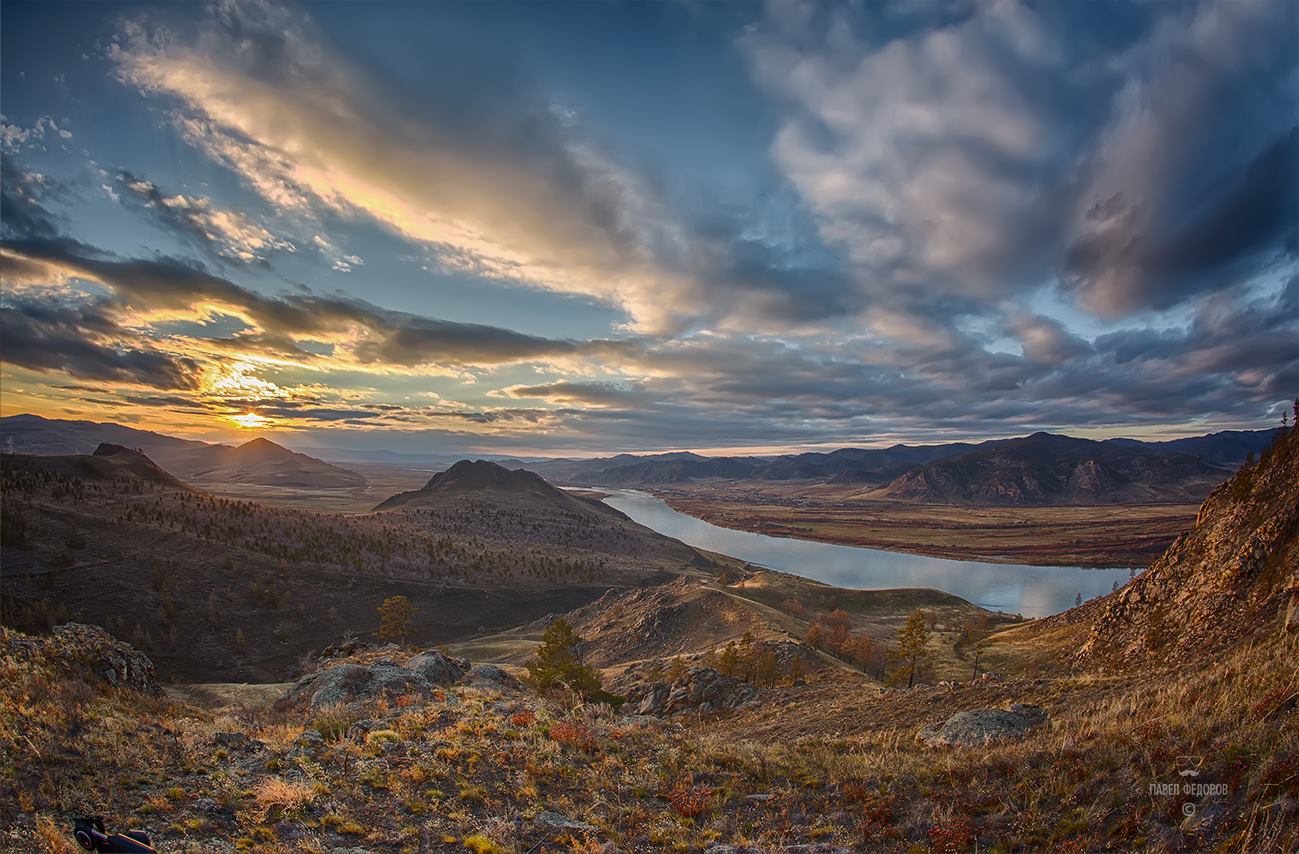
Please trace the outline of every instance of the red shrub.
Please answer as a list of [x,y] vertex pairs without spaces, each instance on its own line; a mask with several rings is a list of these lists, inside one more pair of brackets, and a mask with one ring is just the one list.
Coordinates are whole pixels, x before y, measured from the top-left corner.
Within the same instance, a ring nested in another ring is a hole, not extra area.
[[548,733],[551,738],[559,743],[572,748],[588,752],[594,751],[596,745],[596,737],[589,727],[582,723],[571,721],[560,721],[550,726]]
[[956,853],[972,849],[976,838],[975,827],[971,819],[965,816],[955,816],[943,824],[937,824],[931,827],[928,833],[931,845],[935,851]]
[[530,710],[521,710],[513,713],[510,718],[511,724],[520,728],[529,726],[536,721],[536,714]]
[[673,789],[668,792],[667,797],[673,809],[678,815],[691,818],[699,816],[709,811],[712,804],[713,792],[711,787],[702,785],[688,786],[683,782],[679,782]]

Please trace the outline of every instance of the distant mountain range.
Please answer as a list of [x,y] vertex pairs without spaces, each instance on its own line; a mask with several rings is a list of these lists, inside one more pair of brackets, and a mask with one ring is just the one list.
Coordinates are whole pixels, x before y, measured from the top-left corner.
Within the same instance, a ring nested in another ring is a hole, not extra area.
[[1141,503],[1198,501],[1231,473],[1224,465],[1193,454],[1125,442],[1102,442],[1038,432],[1025,438],[986,443],[974,449],[915,468],[901,475],[874,493],[873,497],[937,504],[1022,505]]
[[[835,487],[840,497],[947,504],[1004,505],[1098,504],[1140,502],[1197,502],[1241,464],[1248,454],[1258,454],[1273,442],[1277,429],[1227,432],[1155,443],[1123,438],[1096,441],[1040,432],[1026,437],[981,442],[841,449],[831,452],[770,456],[708,456],[687,452],[639,455],[625,454],[591,459],[499,460],[500,468],[532,471],[551,483],[603,487],[649,488],[715,482],[797,483]],[[102,442],[140,449],[166,470],[189,482],[280,486],[310,489],[365,487],[366,479],[360,474],[259,438],[236,447],[186,440],[115,424],[45,419],[29,414],[0,419],[0,448],[34,454],[88,454]],[[436,477],[424,488],[388,500],[416,501],[436,491]]]
[[111,423],[49,419],[25,414],[0,418],[0,448],[7,452],[46,455],[67,455],[90,454],[102,443],[140,450],[165,470],[188,482],[238,484],[309,489],[364,488],[368,481],[358,473],[288,449],[261,437],[238,446],[230,446],[183,439]]
[[1251,453],[1258,454],[1274,440],[1277,430],[1231,431],[1164,442],[1144,442],[1130,439],[1090,440],[1045,433],[1014,439],[918,446],[898,445],[880,449],[845,448],[828,453],[808,453],[770,457],[707,457],[690,453],[617,456],[584,460],[561,459],[534,463],[508,462],[512,467],[525,467],[559,483],[614,487],[651,487],[714,481],[797,481],[861,487],[857,496],[943,503],[1040,504],[1151,500],[1199,500]]

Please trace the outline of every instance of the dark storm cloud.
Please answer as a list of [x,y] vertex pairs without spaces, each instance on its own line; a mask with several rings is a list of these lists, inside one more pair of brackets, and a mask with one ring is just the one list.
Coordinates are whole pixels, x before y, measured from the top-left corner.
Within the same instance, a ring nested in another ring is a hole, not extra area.
[[822,238],[847,252],[864,293],[856,303],[933,318],[928,306],[908,304],[916,291],[970,296],[987,315],[998,300],[1024,295],[1063,275],[1084,308],[1107,317],[1169,307],[1222,283],[1213,277],[1250,278],[1293,249],[1299,219],[1294,120],[1299,45],[1294,38],[1298,6],[1265,0],[1193,4],[1101,5],[972,4],[954,11],[940,28],[899,21],[877,8],[855,16],[776,3],[771,14],[740,39],[757,78],[785,104],[786,121],[771,151],[818,217]]
[[129,382],[164,389],[195,389],[202,375],[199,364],[193,360],[142,347],[115,343],[130,336],[94,304],[74,306],[19,301],[0,305],[0,360],[37,371],[64,372],[79,379]]
[[1078,289],[1091,294],[1093,304],[1111,313],[1138,308],[1166,308],[1199,291],[1210,289],[1221,283],[1216,274],[1248,275],[1254,269],[1296,254],[1296,228],[1299,224],[1299,127],[1271,143],[1220,188],[1210,193],[1179,222],[1163,224],[1166,234],[1142,231],[1142,223],[1127,199],[1120,194],[1098,204],[1092,218],[1109,223],[1105,230],[1084,236],[1067,249],[1065,269]]

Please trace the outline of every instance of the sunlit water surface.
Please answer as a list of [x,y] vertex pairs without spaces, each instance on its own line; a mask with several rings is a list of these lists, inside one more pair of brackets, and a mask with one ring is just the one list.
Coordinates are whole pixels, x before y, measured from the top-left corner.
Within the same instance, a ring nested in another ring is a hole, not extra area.
[[1125,584],[1130,570],[1022,565],[948,559],[771,536],[723,528],[672,509],[662,499],[641,491],[620,490],[603,500],[640,524],[693,546],[728,555],[765,567],[791,573],[840,587],[860,589],[931,588],[951,593],[986,608],[1031,617],[1045,616],[1070,608],[1079,594],[1084,600],[1110,592],[1114,583]]

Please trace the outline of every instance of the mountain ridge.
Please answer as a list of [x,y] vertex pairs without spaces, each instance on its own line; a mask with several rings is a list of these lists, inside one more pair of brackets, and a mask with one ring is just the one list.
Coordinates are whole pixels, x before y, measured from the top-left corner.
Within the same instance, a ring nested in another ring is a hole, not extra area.
[[284,447],[264,437],[258,437],[237,446],[218,444],[186,439],[109,422],[51,419],[29,414],[0,417],[0,442],[10,446],[7,450],[38,455],[88,455],[102,443],[140,450],[162,469],[186,481],[305,488],[364,488],[368,481],[360,474]]

